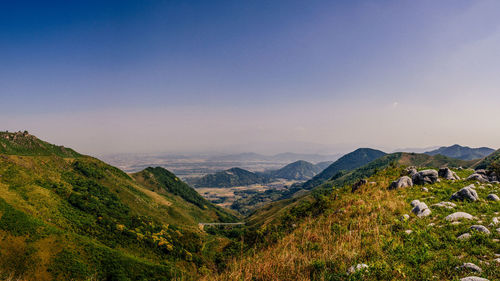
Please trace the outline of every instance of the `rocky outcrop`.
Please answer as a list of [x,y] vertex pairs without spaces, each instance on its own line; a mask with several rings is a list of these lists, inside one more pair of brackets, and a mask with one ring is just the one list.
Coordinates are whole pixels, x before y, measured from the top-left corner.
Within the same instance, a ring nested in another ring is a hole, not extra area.
[[449,169],[450,168],[445,167],[444,168],[440,168],[438,172],[438,176],[447,180],[460,180],[460,177],[454,172]]
[[473,225],[469,228],[472,230],[484,233],[488,235],[490,234],[490,232],[485,226],[481,225]]
[[407,175],[411,178],[416,174],[418,173],[417,169],[415,167],[411,166],[412,167],[409,167],[406,169]]
[[438,173],[437,171],[432,169],[427,169],[429,170],[424,170],[414,174],[412,178],[413,184],[423,185],[426,184],[432,184],[438,181]]
[[490,194],[485,198],[492,201],[500,201],[500,199],[498,195],[494,194]]
[[417,215],[417,217],[425,217],[430,215],[431,213],[431,211],[425,203],[418,200],[415,200],[411,202],[411,204],[414,208],[412,210],[413,213]]
[[482,182],[487,182],[489,181],[488,178],[480,174],[476,173],[475,173],[471,175],[466,179],[468,180],[472,180]]
[[465,187],[461,189],[455,193],[451,196],[450,200],[458,200],[462,201],[466,200],[471,201],[475,201],[479,199],[479,198],[476,191],[474,190],[475,186],[472,184],[470,185]]
[[478,266],[473,263],[464,263],[463,265],[459,266],[456,267],[457,270],[468,270],[476,272],[482,272],[482,269]]
[[475,218],[471,215],[467,213],[463,212],[456,212],[452,214],[451,214],[446,217],[445,216],[445,220],[450,221],[456,221],[462,219],[467,219],[471,220]]
[[395,189],[414,186],[413,185],[413,182],[411,178],[407,176],[402,176],[404,177],[401,177],[397,180],[392,182],[389,187],[390,190]]
[[457,237],[458,240],[468,240],[471,236],[471,234],[469,233],[465,233]]
[[440,202],[432,205],[432,207],[440,207],[449,209],[453,209],[457,205],[451,202],[443,201],[444,202]]
[[479,170],[475,170],[475,172],[466,179],[469,180],[475,180],[481,182],[497,182],[499,179],[498,175],[495,172],[482,169],[477,169]]

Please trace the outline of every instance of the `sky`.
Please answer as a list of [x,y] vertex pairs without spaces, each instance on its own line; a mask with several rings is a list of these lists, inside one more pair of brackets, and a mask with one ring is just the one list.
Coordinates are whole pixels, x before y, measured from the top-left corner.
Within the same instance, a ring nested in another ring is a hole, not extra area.
[[290,151],[305,153],[344,153],[361,146],[393,151],[398,148],[438,146],[456,144],[500,148],[500,78],[500,1],[492,0],[297,1],[233,1],[0,1],[0,130],[26,130],[49,142],[61,144],[91,155],[115,153],[148,153],[257,152],[269,154]]

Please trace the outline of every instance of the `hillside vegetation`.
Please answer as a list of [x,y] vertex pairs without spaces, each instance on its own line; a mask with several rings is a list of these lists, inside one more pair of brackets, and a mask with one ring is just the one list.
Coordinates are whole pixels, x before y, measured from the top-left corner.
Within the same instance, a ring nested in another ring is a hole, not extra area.
[[350,171],[366,164],[387,154],[381,151],[368,148],[361,148],[354,151],[343,156],[329,166],[320,173],[314,177],[310,180],[299,186],[304,189],[311,189],[317,186],[330,179],[334,176],[340,172],[345,171]]
[[81,155],[71,150],[47,144],[27,134],[4,133],[3,146],[9,153],[0,153],[0,279],[9,276],[34,280],[86,280],[92,278],[99,280],[153,280],[194,279],[198,276],[216,268],[214,250],[230,241],[226,237],[208,235],[198,229],[198,222],[218,222],[237,221],[235,216],[205,200],[171,173],[161,168],[148,169],[131,177],[120,170],[91,157]]
[[0,154],[34,156],[48,156],[53,155],[63,157],[77,157],[81,156],[80,154],[71,149],[51,144],[41,140],[25,131],[23,132],[18,132],[12,133],[4,132],[0,132]]
[[233,168],[213,174],[206,175],[194,181],[193,184],[196,187],[229,187],[250,185],[254,184],[258,184],[268,182],[268,178],[246,170],[239,168]]
[[313,177],[321,171],[319,167],[307,161],[300,160],[289,164],[277,170],[269,172],[269,178],[279,178],[291,180],[305,180],[309,179]]
[[[206,280],[457,280],[469,276],[476,276],[499,281],[500,231],[499,218],[500,202],[486,199],[490,193],[500,193],[500,184],[478,184],[473,181],[462,180],[473,174],[471,170],[454,170],[463,179],[455,181],[444,180],[423,186],[419,185],[392,190],[387,189],[391,182],[406,174],[406,170],[397,161],[367,177],[367,183],[353,193],[350,185],[337,186],[326,193],[314,193],[273,203],[263,210],[252,215],[249,229],[245,239],[250,241],[246,257],[233,261],[226,272]],[[452,201],[454,207],[442,207],[434,204],[450,201],[451,195],[469,184],[475,184],[478,197],[477,201]],[[399,159],[400,163],[419,162],[428,167],[433,164],[443,164],[440,160],[404,153]],[[412,200],[419,200],[429,206],[431,213],[427,216],[418,217],[412,211]],[[444,218],[455,212],[467,212],[474,217],[469,220],[450,221]],[[482,225],[489,229],[489,234],[470,229],[474,225]],[[475,272],[470,268],[461,267],[466,263],[472,263],[480,267],[481,272]],[[457,238],[468,232],[469,238]]]

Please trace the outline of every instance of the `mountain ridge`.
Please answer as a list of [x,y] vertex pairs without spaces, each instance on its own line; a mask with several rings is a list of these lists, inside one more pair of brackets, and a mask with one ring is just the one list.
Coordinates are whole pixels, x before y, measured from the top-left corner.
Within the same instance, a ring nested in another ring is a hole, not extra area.
[[486,147],[472,148],[467,146],[463,146],[456,144],[450,146],[444,146],[439,148],[435,150],[424,152],[430,155],[435,155],[440,154],[448,157],[455,158],[463,160],[467,160],[480,159],[485,157],[494,152],[496,150]]

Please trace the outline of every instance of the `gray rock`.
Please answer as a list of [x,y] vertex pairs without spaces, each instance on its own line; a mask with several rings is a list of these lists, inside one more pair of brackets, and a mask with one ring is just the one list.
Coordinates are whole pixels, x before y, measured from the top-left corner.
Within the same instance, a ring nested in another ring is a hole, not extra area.
[[417,205],[421,202],[419,200],[414,200],[410,203],[412,207],[418,206]]
[[464,263],[463,265],[459,266],[456,267],[457,270],[468,270],[478,272],[482,272],[482,269],[478,266],[472,263]]
[[479,199],[477,193],[474,189],[474,185],[472,184],[470,185],[465,187],[461,189],[455,193],[451,196],[450,200],[456,200],[465,201],[463,200],[475,201]]
[[475,173],[483,175],[487,175],[487,171],[484,169],[477,169],[476,171],[475,169]]
[[443,178],[447,180],[460,180],[460,178],[456,173],[452,171],[449,168],[445,167],[444,168],[440,168],[438,172],[439,177]]
[[496,229],[497,233],[499,233],[500,235],[500,228],[498,228]]
[[412,166],[413,167],[409,167],[406,169],[407,175],[410,177],[412,177],[419,172],[417,170],[416,168]]
[[467,219],[471,220],[475,218],[471,215],[467,213],[463,212],[456,212],[452,214],[451,214],[446,217],[445,216],[445,220],[450,221],[456,221],[462,219]]
[[438,173],[437,171],[432,169],[427,169],[429,170],[424,170],[417,173],[412,176],[412,178],[413,184],[417,184],[421,185],[426,184],[432,184],[438,181]]
[[395,189],[414,186],[413,185],[413,182],[411,178],[407,176],[402,176],[404,177],[401,177],[397,180],[392,182],[389,187],[390,190]]
[[477,232],[482,232],[489,235],[490,233],[490,232],[485,226],[479,225],[473,225],[469,228],[472,230],[479,231]]
[[451,202],[443,201],[444,202],[440,202],[432,205],[431,207],[440,207],[449,209],[453,209],[457,205]]
[[475,173],[471,175],[466,179],[469,180],[475,180],[481,182],[487,182],[489,181],[488,177],[477,173]]
[[498,217],[494,217],[492,220],[492,225],[496,225],[500,223],[500,221]]
[[[417,215],[417,217],[425,217],[430,215],[431,213],[431,211],[425,203],[417,200],[414,200],[411,205],[415,207],[411,211]],[[415,202],[416,201],[418,202]]]
[[466,277],[459,280],[461,281],[489,281],[489,280],[484,278],[473,276],[469,276],[471,277]]
[[421,190],[424,192],[429,192],[428,188],[424,187],[423,186]]
[[364,264],[358,264],[355,266],[351,266],[348,271],[348,274],[352,274],[362,270],[368,269],[369,267],[368,265]]
[[469,233],[465,233],[457,237],[458,240],[468,240],[471,236],[471,234]]
[[405,233],[408,235],[412,233],[414,231],[410,230],[405,230]]
[[500,199],[498,195],[494,194],[490,194],[485,198],[492,201],[500,201]]

